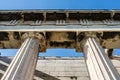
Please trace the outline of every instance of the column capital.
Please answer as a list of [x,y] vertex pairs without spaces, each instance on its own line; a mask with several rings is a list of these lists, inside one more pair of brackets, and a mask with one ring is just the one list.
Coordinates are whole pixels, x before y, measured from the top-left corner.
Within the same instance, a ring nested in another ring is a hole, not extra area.
[[38,41],[39,46],[40,48],[39,49],[40,53],[42,50],[43,52],[46,51],[46,45],[45,34],[44,33],[36,32],[24,32],[23,34],[22,32],[21,38],[23,43],[26,39],[31,38],[39,40]]
[[37,32],[26,32],[22,34],[21,37],[23,41],[28,38],[35,38],[40,40],[44,38],[45,38],[44,35],[44,34]]
[[80,43],[82,48],[84,46],[85,46],[86,43],[89,38],[93,38],[98,42],[100,43],[100,39],[97,37],[87,37],[83,38],[83,39]]

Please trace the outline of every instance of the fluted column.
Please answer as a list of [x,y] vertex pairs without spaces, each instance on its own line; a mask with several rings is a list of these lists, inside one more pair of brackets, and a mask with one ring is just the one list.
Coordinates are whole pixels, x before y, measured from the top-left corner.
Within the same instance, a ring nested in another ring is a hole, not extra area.
[[3,76],[1,80],[33,80],[33,76],[35,69],[37,58],[39,45],[39,41],[37,39],[31,38],[27,38],[29,39],[26,39],[18,51],[16,55],[12,61],[10,65]]
[[102,48],[98,41],[94,38],[87,38],[85,42],[84,41],[82,48],[83,46],[83,52],[84,50],[86,62],[90,76],[91,80],[118,80],[120,79],[120,75],[119,74],[108,57],[105,53],[104,49]]

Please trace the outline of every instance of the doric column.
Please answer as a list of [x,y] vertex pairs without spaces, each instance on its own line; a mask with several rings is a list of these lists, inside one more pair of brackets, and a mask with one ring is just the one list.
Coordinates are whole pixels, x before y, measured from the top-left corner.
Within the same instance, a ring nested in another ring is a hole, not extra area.
[[86,63],[88,67],[88,69],[90,76],[91,80],[119,80],[120,78],[120,76],[116,69],[114,67],[112,63],[108,57],[105,53],[104,49],[102,48],[98,41],[99,40],[97,40],[94,38],[87,38],[86,41],[85,40],[82,47],[85,54]]
[[3,76],[1,80],[33,80],[33,76],[35,68],[35,67],[37,60],[38,51],[39,45],[39,41],[37,39],[33,38],[30,38],[26,39],[18,51],[16,55],[12,61],[10,65]]

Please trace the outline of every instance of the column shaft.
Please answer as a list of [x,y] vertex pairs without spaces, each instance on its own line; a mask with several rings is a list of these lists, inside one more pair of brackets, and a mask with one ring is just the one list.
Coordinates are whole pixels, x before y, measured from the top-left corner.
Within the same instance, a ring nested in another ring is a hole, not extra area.
[[114,67],[112,63],[108,57],[105,53],[105,52],[99,43],[95,38],[88,38],[84,44],[83,45],[83,50],[85,54],[86,61],[88,68],[91,80],[119,80],[120,78],[120,76],[116,69]]
[[35,68],[37,57],[38,52],[39,42],[37,39],[29,38],[27,39],[26,39],[24,43],[22,45],[18,51],[16,55],[12,61],[10,65],[3,76],[1,80],[32,80],[33,78],[33,76]]

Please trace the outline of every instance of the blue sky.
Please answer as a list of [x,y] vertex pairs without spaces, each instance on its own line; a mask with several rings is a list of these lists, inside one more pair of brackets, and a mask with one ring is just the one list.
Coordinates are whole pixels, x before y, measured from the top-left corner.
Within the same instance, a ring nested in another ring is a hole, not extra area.
[[0,9],[4,9],[2,10],[7,9],[110,9],[108,10],[113,9],[120,9],[120,0],[0,0]]
[[[47,49],[46,52],[43,52],[38,55],[41,56],[62,56],[63,57],[72,56],[76,57],[77,56],[85,56],[81,53],[76,53],[76,50],[74,49],[62,49],[58,48],[60,49]],[[18,49],[0,49],[1,55],[4,56],[15,56],[16,52],[17,54]]]
[[[0,10],[9,10],[16,9],[14,10],[21,9],[105,9],[109,10],[114,9],[120,9],[120,0],[0,0]],[[47,53],[41,54],[39,55],[43,56],[55,56],[53,55],[58,56],[81,56],[81,54],[80,53],[76,53],[75,50],[75,49],[51,49],[47,50]],[[17,50],[18,49],[4,49],[6,50],[0,49],[1,54],[4,56],[12,56],[16,54]],[[115,54],[119,54],[120,56],[119,51],[120,53],[120,49],[116,50],[115,49]]]
[[[75,57],[80,56],[84,56],[84,54],[79,52],[75,52],[77,51],[74,49],[63,49],[57,48],[59,49],[47,49],[46,52],[43,52],[38,55],[41,56],[60,56],[65,57],[70,56],[71,58],[71,56]],[[15,56],[18,50],[19,49],[0,49],[0,52],[2,56]],[[120,49],[115,49],[114,51],[114,55],[119,55],[120,57]]]

